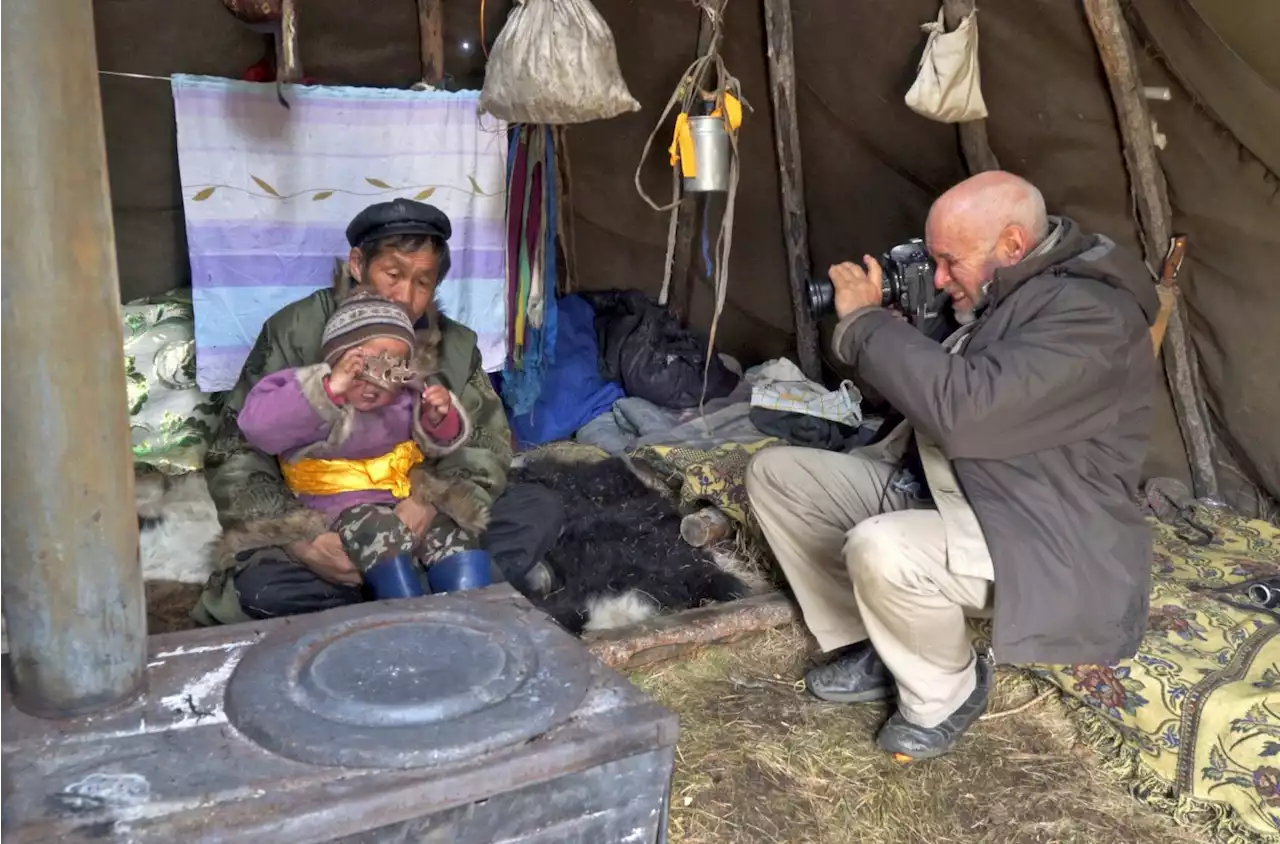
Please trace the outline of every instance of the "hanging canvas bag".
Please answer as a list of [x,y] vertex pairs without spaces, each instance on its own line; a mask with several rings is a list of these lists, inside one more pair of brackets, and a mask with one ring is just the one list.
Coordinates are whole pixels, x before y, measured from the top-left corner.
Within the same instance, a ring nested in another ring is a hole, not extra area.
[[918,75],[905,97],[906,104],[920,115],[944,123],[966,122],[986,118],[987,112],[980,86],[976,11],[965,17],[954,31],[945,33],[944,12],[940,9],[937,21],[924,24],[921,28],[929,35],[919,64]]
[[571,124],[611,118],[641,108],[626,86],[618,64],[614,39],[608,26],[589,0],[518,0],[491,51],[478,109],[508,123]]

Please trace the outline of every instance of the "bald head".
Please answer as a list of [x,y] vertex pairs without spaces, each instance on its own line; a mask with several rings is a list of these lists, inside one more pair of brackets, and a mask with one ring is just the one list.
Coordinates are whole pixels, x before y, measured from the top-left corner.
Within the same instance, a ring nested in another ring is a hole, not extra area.
[[970,310],[980,302],[984,287],[997,269],[1017,263],[1045,238],[1048,232],[1048,220],[1043,196],[1030,182],[1004,171],[990,171],[969,178],[944,193],[931,207],[926,227],[926,238],[930,252],[938,263],[936,286],[951,293],[957,309]]
[[1011,225],[1023,228],[1038,242],[1047,234],[1048,223],[1043,195],[1031,183],[1015,175],[1002,171],[990,171],[979,174],[959,183],[939,197],[930,210],[929,221],[968,229],[978,234],[985,234],[987,240],[994,241],[1004,228]]

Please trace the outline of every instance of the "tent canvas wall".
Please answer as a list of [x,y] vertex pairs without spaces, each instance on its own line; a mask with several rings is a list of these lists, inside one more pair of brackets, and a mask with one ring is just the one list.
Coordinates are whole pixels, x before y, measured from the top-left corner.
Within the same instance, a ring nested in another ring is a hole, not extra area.
[[[1134,0],[1128,5],[1145,85],[1169,85],[1174,97],[1151,108],[1168,145],[1159,154],[1169,182],[1175,229],[1191,235],[1190,272],[1183,280],[1192,338],[1203,365],[1207,399],[1220,431],[1247,474],[1280,497],[1280,398],[1269,363],[1280,359],[1280,342],[1271,328],[1280,312],[1273,282],[1280,259],[1279,155],[1280,73],[1261,45],[1280,22],[1280,10],[1268,0]],[[817,268],[918,234],[932,197],[966,175],[953,128],[922,119],[902,104],[924,39],[918,25],[937,16],[937,0],[809,0],[793,3],[798,113],[813,266]],[[1003,165],[1042,187],[1052,208],[1137,249],[1138,237],[1113,106],[1081,4],[1064,0],[990,0],[980,4],[982,74],[992,148]],[[646,136],[697,47],[698,9],[683,0],[595,0],[614,32],[623,73],[642,111],[569,131],[576,276],[583,289],[637,287],[656,293],[661,282],[668,222],[638,198],[630,180]],[[743,164],[728,303],[718,336],[723,348],[749,362],[789,352],[793,339],[760,3],[730,0],[723,54],[751,105],[741,142]],[[187,283],[170,87],[163,82],[104,74],[102,87],[123,299]],[[178,4],[152,0],[95,0],[99,56],[103,71],[159,75],[182,72],[238,76],[262,55],[262,41],[237,23],[216,0]],[[310,0],[301,11],[301,56],[306,75],[334,84],[409,85],[420,76],[414,3],[378,3],[357,11],[337,0]],[[483,72],[478,4],[444,3],[445,67],[457,85],[479,86]],[[1167,391],[1162,387],[1148,474],[1187,478],[1186,461]],[[676,303],[696,326],[710,323],[712,293],[696,239],[689,281],[675,283]],[[659,192],[670,178],[661,155],[646,162],[643,178]],[[487,40],[494,38],[510,4],[493,2],[485,7]]]

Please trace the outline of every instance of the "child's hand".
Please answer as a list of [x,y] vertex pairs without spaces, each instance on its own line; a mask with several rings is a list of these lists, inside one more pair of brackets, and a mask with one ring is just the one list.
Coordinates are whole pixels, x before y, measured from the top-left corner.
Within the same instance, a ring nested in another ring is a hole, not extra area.
[[452,398],[447,388],[438,384],[425,387],[422,395],[424,416],[428,424],[432,426],[437,426],[443,421],[452,408]]
[[364,371],[365,361],[365,354],[362,348],[356,347],[346,352],[331,372],[328,383],[330,391],[335,395],[342,395]]
[[437,512],[435,506],[422,504],[410,497],[399,502],[394,509],[395,514],[413,535],[421,539],[435,517]]

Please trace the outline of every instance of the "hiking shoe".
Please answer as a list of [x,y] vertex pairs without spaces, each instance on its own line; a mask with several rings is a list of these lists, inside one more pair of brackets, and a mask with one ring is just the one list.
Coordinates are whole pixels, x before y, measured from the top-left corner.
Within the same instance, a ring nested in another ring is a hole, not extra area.
[[805,676],[806,688],[815,696],[826,701],[842,703],[857,703],[881,700],[894,696],[895,691],[893,677],[868,640],[843,648],[832,660],[807,672]]
[[897,711],[877,734],[877,743],[880,748],[893,754],[897,761],[902,762],[933,758],[951,752],[961,736],[985,711],[992,683],[993,668],[987,660],[980,657],[976,659],[976,688],[959,708],[936,726],[927,728],[913,724]]

